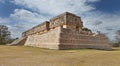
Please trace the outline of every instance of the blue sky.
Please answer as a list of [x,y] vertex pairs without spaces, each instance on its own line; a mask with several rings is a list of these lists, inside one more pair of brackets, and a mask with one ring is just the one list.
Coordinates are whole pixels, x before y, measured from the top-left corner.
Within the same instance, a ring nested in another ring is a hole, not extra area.
[[12,37],[20,37],[22,32],[23,32],[28,29],[29,29],[38,24],[44,21],[48,20],[53,17],[58,15],[59,14],[66,12],[66,11],[74,13],[77,15],[81,16],[82,19],[84,24],[84,27],[88,27],[89,28],[94,32],[98,31],[98,30],[107,35],[111,38],[113,38],[114,35],[115,37],[115,32],[118,30],[120,30],[120,11],[120,0],[0,0],[0,24],[3,24],[8,26],[10,31],[12,32]]
[[120,6],[119,8],[120,4],[120,0],[100,0],[102,1],[95,4],[95,5],[98,10],[105,12],[111,13],[115,13],[116,11],[120,11]]

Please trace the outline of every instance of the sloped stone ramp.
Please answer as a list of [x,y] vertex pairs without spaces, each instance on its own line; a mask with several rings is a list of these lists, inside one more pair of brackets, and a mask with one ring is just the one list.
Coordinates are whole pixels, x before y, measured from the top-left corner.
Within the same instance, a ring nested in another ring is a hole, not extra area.
[[11,46],[22,45],[24,45],[27,38],[28,37],[24,37],[17,39],[11,43],[7,45]]

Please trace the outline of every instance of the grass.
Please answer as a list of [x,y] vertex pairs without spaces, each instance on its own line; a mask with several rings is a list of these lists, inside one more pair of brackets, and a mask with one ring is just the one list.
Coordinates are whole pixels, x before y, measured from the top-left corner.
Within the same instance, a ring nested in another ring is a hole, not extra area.
[[66,50],[53,50],[37,48],[28,47],[20,46],[8,46],[0,45],[0,66],[120,66],[120,48],[115,48],[111,51],[100,50],[88,49]]

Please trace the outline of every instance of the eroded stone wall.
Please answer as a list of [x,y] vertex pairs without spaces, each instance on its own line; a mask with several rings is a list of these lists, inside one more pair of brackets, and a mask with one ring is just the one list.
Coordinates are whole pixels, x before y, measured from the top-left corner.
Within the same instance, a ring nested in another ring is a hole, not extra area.
[[74,30],[76,30],[76,27],[80,29],[82,29],[83,25],[83,22],[82,22],[80,17],[70,13],[66,13],[66,25],[68,25],[67,28]]
[[91,48],[100,49],[111,50],[112,48],[110,44],[108,42],[106,38],[106,37],[99,36],[87,35],[78,33],[80,32],[74,31],[73,31],[69,29],[58,27],[54,29],[49,31],[46,33],[39,35],[34,35],[28,36],[27,40],[25,44],[25,46],[39,47],[43,48],[56,49],[71,49],[86,48]]
[[24,37],[28,37],[26,36],[37,34],[41,34],[49,30],[49,23],[50,22],[46,21],[42,23],[26,31],[22,33],[23,38]]
[[51,19],[50,20],[50,28],[57,28],[55,27],[66,25],[66,28],[68,28],[72,30],[76,30],[77,27],[78,30],[82,29],[83,25],[83,22],[82,22],[80,17],[74,14],[67,12],[64,13],[55,17]]
[[61,30],[60,27],[58,27],[54,29],[49,31],[46,33],[39,35],[32,35],[28,36],[27,40],[26,41],[25,46],[39,47],[44,48],[55,49],[59,49],[59,45],[60,33]]
[[112,48],[113,47],[109,44],[107,39],[105,38],[107,37],[101,36],[97,36],[89,35],[81,34],[78,32],[73,31],[69,29],[62,29],[60,35],[60,45],[59,49],[69,49],[84,48],[91,48],[100,49],[111,50]]
[[50,28],[52,29],[53,28],[57,28],[55,27],[61,26],[66,24],[66,14],[62,14],[58,16],[51,19],[50,20]]

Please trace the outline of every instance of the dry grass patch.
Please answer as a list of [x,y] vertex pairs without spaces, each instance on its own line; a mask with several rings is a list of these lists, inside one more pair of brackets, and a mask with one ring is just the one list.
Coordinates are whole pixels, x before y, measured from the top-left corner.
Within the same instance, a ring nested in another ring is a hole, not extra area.
[[114,50],[112,51],[99,50],[89,49],[70,50],[53,50],[37,48],[28,47],[18,46],[2,46],[1,44],[0,49],[0,66],[120,66],[120,48],[114,48]]

